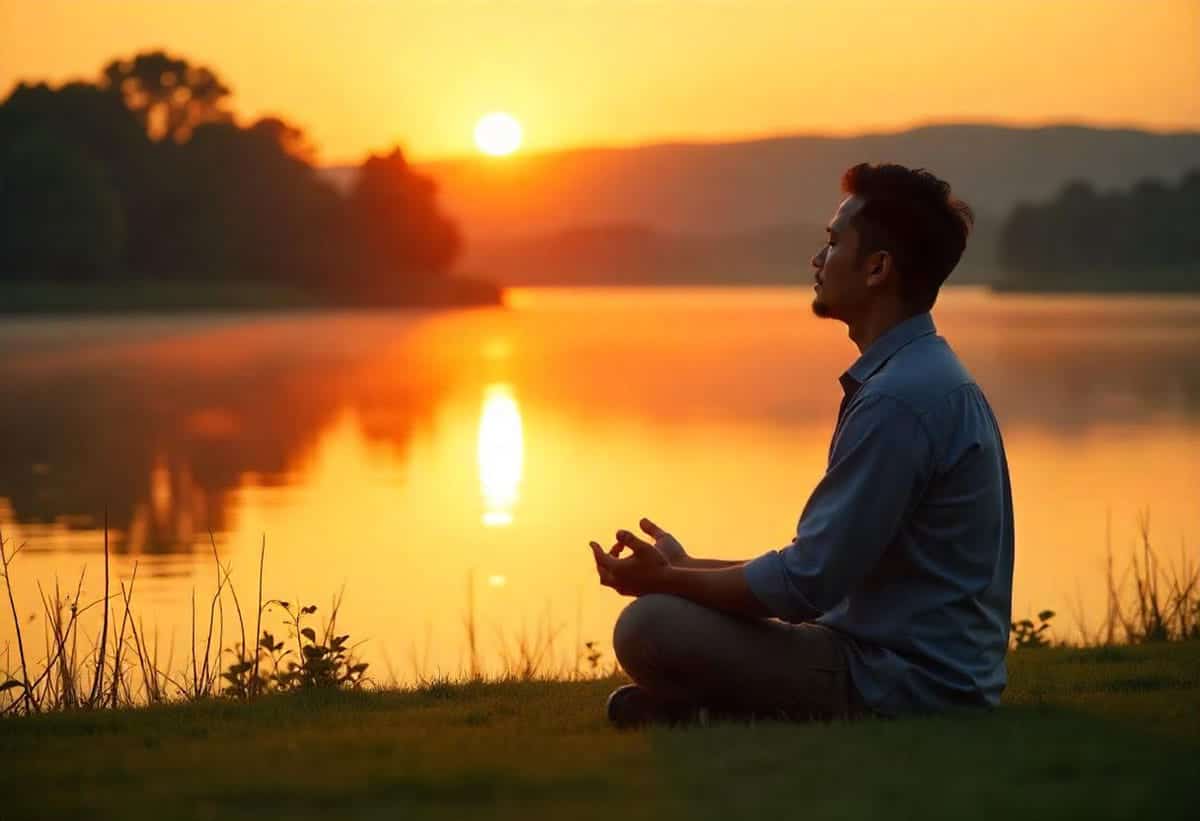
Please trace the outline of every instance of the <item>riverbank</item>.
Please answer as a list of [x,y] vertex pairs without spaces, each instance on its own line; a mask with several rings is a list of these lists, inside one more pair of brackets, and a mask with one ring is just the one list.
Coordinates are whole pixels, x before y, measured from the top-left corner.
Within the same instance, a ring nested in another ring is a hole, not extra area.
[[1047,648],[1012,652],[1010,684],[1001,710],[981,716],[819,725],[759,724],[622,733],[605,726],[602,699],[616,681],[443,684],[412,691],[309,693],[266,698],[249,705],[218,700],[146,709],[36,716],[0,722],[0,788],[6,817],[173,818],[607,818],[635,819],[812,817],[875,818],[887,815],[953,819],[1190,817],[1194,810],[1193,778],[1200,747],[1200,641],[1089,649]]
[[445,277],[414,285],[406,290],[395,290],[377,298],[358,300],[335,299],[292,286],[253,282],[135,281],[111,283],[11,282],[0,284],[0,315],[25,315],[200,312],[209,311],[257,311],[367,307],[373,308],[420,307],[466,307],[499,305],[503,303],[503,290],[489,281],[460,277]]

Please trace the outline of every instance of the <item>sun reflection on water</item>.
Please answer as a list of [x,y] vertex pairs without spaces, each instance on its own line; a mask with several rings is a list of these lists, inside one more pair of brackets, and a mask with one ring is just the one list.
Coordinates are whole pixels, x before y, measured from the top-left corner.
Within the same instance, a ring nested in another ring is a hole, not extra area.
[[523,468],[524,452],[522,421],[519,407],[509,384],[496,383],[486,387],[480,418],[478,440],[478,468],[485,511],[482,518],[483,525],[490,527],[503,527],[511,524]]

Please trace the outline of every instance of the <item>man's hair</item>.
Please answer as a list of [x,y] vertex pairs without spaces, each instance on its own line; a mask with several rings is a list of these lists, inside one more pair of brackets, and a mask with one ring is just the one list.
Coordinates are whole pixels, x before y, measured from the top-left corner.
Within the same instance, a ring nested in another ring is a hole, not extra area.
[[860,235],[859,257],[880,250],[888,251],[900,276],[900,293],[906,305],[915,313],[928,311],[936,300],[939,289],[961,258],[975,216],[966,203],[952,196],[950,185],[924,169],[912,169],[896,164],[862,164],[849,168],[842,177],[842,190],[866,201],[852,221]]

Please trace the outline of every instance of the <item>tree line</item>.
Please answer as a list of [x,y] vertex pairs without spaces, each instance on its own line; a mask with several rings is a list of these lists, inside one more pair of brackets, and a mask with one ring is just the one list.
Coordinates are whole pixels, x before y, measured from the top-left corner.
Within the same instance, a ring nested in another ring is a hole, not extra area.
[[1035,290],[1200,290],[1200,168],[1186,174],[1175,187],[1155,179],[1142,180],[1127,191],[1098,192],[1089,182],[1075,181],[1066,185],[1053,200],[1040,204],[1018,203],[1001,228],[998,257],[1006,270],[1001,286]]
[[70,82],[55,89],[43,83],[17,85],[0,106],[0,281],[110,282],[149,281],[244,281],[302,288],[336,301],[401,301],[444,279],[462,245],[458,229],[436,206],[434,182],[412,169],[400,148],[365,159],[350,190],[342,194],[316,173],[312,147],[300,129],[273,116],[240,126],[226,107],[231,89],[210,69],[158,50],[107,64],[95,82]]

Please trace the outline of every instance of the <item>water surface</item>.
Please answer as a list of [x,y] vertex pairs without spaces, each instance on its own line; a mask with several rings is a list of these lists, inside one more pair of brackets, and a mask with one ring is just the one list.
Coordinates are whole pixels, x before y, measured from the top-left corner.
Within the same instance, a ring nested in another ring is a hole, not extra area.
[[[521,642],[554,636],[556,664],[573,666],[575,647],[591,639],[606,647],[622,598],[597,586],[587,546],[647,515],[674,532],[695,555],[746,559],[789,542],[804,501],[822,473],[840,395],[837,377],[858,355],[842,325],[811,317],[808,289],[516,290],[507,309],[175,317],[6,319],[1,327],[0,518],[6,539],[28,545],[12,568],[18,608],[41,643],[38,582],[75,581],[86,566],[85,599],[103,592],[101,522],[108,511],[116,577],[127,580],[137,562],[136,612],[181,659],[189,635],[191,591],[207,596],[215,576],[208,533],[232,565],[242,603],[254,601],[259,544],[266,534],[266,595],[325,605],[345,585],[341,623],[381,673],[454,671],[468,665],[463,619],[472,600],[481,658],[492,669]],[[1071,636],[1077,612],[1094,625],[1104,614],[1106,537],[1122,565],[1137,536],[1137,511],[1150,509],[1152,534],[1163,558],[1197,560],[1200,534],[1200,298],[996,296],[981,290],[949,289],[934,314],[937,323],[989,395],[1003,427],[1013,476],[1017,535],[1016,616],[1054,608],[1058,636]],[[13,632],[6,617],[0,630],[0,667]]]

